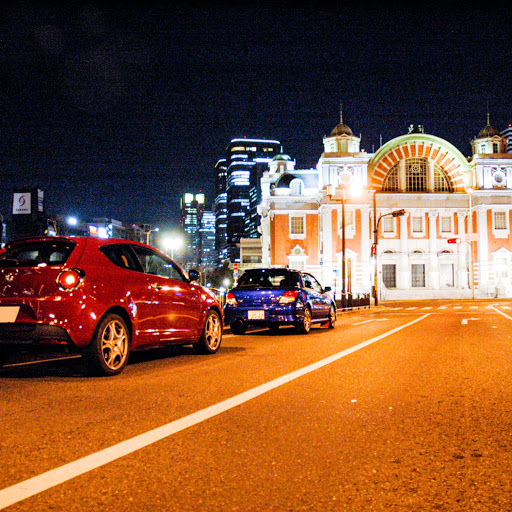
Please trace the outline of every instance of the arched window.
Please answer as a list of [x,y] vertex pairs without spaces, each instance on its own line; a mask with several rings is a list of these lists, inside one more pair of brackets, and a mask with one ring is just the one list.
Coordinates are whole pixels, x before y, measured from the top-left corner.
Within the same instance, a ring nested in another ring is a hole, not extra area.
[[384,180],[382,190],[389,192],[397,192],[400,190],[399,187],[398,164],[394,168],[389,171]]
[[405,175],[406,181],[406,192],[425,192],[428,190],[427,171],[428,166],[427,163],[427,159],[417,158],[414,158],[405,160],[405,167],[406,171]]
[[382,190],[389,192],[452,192],[453,188],[444,170],[438,164],[429,165],[428,159],[424,158],[411,158],[403,161],[403,174],[400,173],[400,163],[395,164],[385,177]]
[[303,195],[303,191],[304,185],[303,181],[300,179],[294,178],[290,183],[290,188],[292,195]]

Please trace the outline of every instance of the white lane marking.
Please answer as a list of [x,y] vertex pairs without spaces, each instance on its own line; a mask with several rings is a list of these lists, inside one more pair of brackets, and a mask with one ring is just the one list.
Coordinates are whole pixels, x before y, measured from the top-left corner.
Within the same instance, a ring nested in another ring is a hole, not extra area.
[[100,467],[168,437],[176,433],[207,420],[303,376],[317,370],[414,324],[428,317],[428,313],[408,323],[312,364],[259,386],[197,412],[87,456],[8,487],[0,490],[0,510]]
[[400,310],[404,308],[402,307],[396,307],[392,308],[388,308],[391,310]]
[[478,309],[479,306],[470,306],[470,309]]
[[374,322],[388,321],[388,319],[386,318],[380,318],[378,319],[371,319],[359,322],[352,324],[353,325],[360,325],[365,323]]
[[431,305],[430,307],[426,307],[420,308],[423,310],[428,310],[432,309]]
[[462,318],[461,325],[467,325],[469,320],[473,321],[478,320],[480,319],[478,318],[468,318],[470,319],[465,318],[463,320]]
[[409,310],[414,310],[418,308],[416,307],[409,307],[405,309]]
[[462,306],[454,306],[454,309],[462,309]]
[[441,306],[437,309],[447,309],[447,306]]
[[487,306],[487,308],[492,309],[503,316],[510,320],[512,320],[512,317],[511,317],[498,309],[494,306]]
[[510,306],[502,306],[502,308],[508,310],[512,309]]

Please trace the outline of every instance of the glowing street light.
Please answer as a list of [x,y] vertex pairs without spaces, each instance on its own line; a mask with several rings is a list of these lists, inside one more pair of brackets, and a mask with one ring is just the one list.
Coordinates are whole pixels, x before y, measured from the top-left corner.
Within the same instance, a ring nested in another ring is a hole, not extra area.
[[183,240],[181,237],[177,236],[170,236],[172,237],[165,238],[163,242],[167,252],[170,252],[171,258],[172,259],[174,259],[174,255],[175,251],[178,251],[183,245]]

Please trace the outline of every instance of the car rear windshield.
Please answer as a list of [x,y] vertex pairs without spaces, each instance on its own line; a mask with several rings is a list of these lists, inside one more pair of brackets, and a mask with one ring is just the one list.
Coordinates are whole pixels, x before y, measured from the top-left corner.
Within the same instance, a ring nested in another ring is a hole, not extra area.
[[293,288],[298,286],[299,282],[299,277],[297,273],[288,271],[284,269],[265,269],[263,270],[254,270],[246,271],[241,277],[237,285],[238,288]]
[[43,266],[56,266],[65,264],[69,256],[77,244],[71,241],[38,241],[36,242],[30,242],[15,244],[7,247],[6,251],[0,254],[0,267],[20,267]]

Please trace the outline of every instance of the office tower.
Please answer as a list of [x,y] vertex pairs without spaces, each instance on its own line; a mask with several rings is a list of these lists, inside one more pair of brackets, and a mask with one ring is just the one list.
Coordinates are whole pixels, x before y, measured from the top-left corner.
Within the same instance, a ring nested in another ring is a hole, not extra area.
[[185,234],[185,247],[183,261],[184,268],[198,268],[200,263],[199,244],[199,228],[205,205],[205,193],[186,193],[181,196],[180,203],[181,215],[180,222],[181,228]]
[[[273,140],[238,138],[231,141],[227,148],[225,161],[217,168],[218,176],[220,176],[225,165],[225,189],[222,189],[222,179],[218,179],[216,206],[217,223],[221,226],[223,210],[217,209],[217,205],[224,205],[224,195],[227,214],[225,255],[233,262],[239,259],[239,243],[241,238],[259,238],[258,226],[260,221],[256,208],[261,200],[261,191],[260,180],[264,172],[275,155],[280,154],[280,141]],[[221,245],[217,245],[218,251]],[[222,235],[218,233],[218,238]]]

